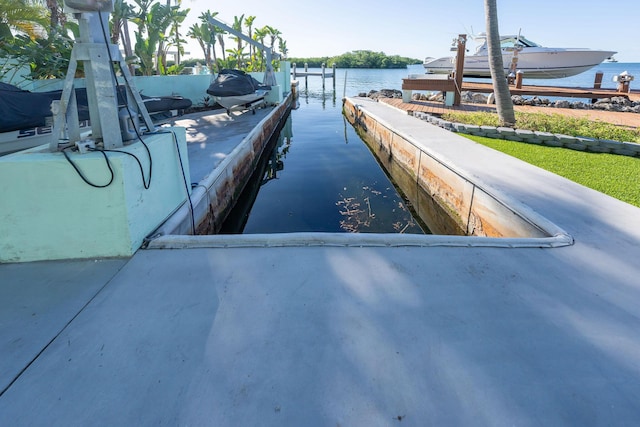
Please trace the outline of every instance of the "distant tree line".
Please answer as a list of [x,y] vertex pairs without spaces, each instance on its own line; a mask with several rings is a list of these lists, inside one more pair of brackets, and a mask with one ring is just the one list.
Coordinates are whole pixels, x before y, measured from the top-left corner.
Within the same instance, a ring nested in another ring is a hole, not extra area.
[[375,52],[368,50],[355,50],[357,51],[348,52],[338,56],[330,57],[294,58],[287,58],[291,63],[295,63],[299,67],[303,67],[306,62],[310,68],[318,68],[324,63],[328,68],[335,64],[337,68],[366,68],[377,69],[400,68],[405,68],[409,65],[423,63],[419,59],[404,57],[398,55],[388,56],[382,52]]

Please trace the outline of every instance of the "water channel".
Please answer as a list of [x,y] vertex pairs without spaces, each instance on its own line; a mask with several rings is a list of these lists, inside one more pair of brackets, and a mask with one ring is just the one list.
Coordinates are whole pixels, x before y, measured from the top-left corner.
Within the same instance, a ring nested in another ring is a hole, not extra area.
[[[300,78],[299,103],[272,144],[250,184],[223,226],[221,233],[343,232],[398,233],[431,233],[425,223],[433,225],[436,234],[459,234],[448,225],[442,226],[437,206],[430,209],[423,221],[415,213],[410,202],[395,185],[374,155],[342,115],[342,97],[383,89],[400,89],[404,77],[425,72],[419,63],[406,69],[386,70],[337,70],[336,83],[328,78],[323,85],[320,77]],[[563,86],[585,86],[583,74],[572,78],[552,80],[552,84]],[[629,65],[600,64],[606,75],[618,73],[618,68]],[[417,204],[423,213],[425,205],[432,204],[428,197],[418,194]],[[403,182],[393,165],[385,165],[395,172],[393,176]]]
[[223,226],[221,233],[345,232],[396,233],[429,233],[428,228],[413,214],[411,205],[397,188],[368,148],[342,114],[342,94],[338,95],[328,79],[324,91],[320,77],[310,78],[307,87],[301,82],[298,108],[294,109],[273,143],[273,148],[266,155],[240,200]]

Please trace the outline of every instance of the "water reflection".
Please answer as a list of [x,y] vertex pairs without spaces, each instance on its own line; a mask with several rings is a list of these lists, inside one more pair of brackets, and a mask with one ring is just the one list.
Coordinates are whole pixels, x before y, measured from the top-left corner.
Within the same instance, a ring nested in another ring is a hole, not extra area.
[[278,173],[284,170],[284,161],[290,148],[292,135],[291,120],[290,114],[279,132],[277,131],[268,143],[262,156],[259,160],[255,170],[237,201],[222,225],[220,230],[220,234],[242,234],[261,187],[278,178]]
[[310,89],[306,86],[299,91],[299,102],[301,98],[306,105],[315,100],[320,100],[322,105],[323,109],[327,109],[327,101],[330,101],[332,107],[336,107],[337,105],[336,91],[333,89],[322,89],[314,88]]
[[342,115],[342,106],[335,103],[335,91],[303,90],[300,94],[302,99],[300,108],[292,111],[283,128],[270,143],[253,176],[222,229],[222,233],[340,232],[400,233],[424,233],[423,228],[413,216],[411,205],[404,200],[369,150]]

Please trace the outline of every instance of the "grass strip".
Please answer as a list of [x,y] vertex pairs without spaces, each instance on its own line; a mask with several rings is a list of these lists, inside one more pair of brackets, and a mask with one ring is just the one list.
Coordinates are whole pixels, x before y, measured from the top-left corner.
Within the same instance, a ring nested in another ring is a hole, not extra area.
[[517,158],[551,172],[635,206],[640,207],[640,159],[626,156],[583,152],[563,148],[549,147],[504,140],[460,134],[476,142]]
[[[515,112],[517,128],[565,135],[633,142],[640,142],[640,130],[622,127],[610,123],[582,118],[568,117],[557,113],[551,114]],[[443,114],[442,118],[448,121],[477,125],[498,126],[498,115],[493,112],[465,112],[451,111]]]

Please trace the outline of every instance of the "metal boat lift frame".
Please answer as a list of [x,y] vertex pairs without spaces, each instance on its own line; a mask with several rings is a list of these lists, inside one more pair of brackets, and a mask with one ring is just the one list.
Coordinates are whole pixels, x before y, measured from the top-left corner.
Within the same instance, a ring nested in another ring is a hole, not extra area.
[[208,19],[211,24],[220,28],[240,38],[250,44],[264,51],[265,53],[267,65],[265,75],[263,80],[263,84],[272,86],[277,84],[272,64],[272,60],[274,56],[279,56],[278,54],[274,54],[271,47],[269,47],[249,37],[240,31],[233,28],[221,21],[210,16]]

